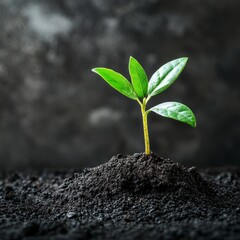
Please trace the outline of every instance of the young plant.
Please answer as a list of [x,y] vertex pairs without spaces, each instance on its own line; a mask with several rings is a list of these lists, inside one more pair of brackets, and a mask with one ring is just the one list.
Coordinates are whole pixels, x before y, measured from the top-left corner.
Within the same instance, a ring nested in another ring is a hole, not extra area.
[[149,81],[144,69],[136,59],[130,56],[129,63],[129,71],[131,79],[132,84],[122,75],[110,69],[104,68],[95,68],[91,70],[96,73],[102,77],[108,84],[121,93],[127,97],[137,101],[141,107],[141,111],[142,115],[144,136],[145,146],[145,154],[148,155],[150,154],[150,146],[148,128],[148,113],[152,111],[164,117],[171,118],[188,124],[193,127],[196,127],[196,119],[192,111],[186,105],[176,102],[165,102],[157,105],[147,110],[146,111],[146,106],[149,100],[154,96],[161,93],[171,86],[178,77],[184,68],[189,58],[185,57],[176,59],[167,63],[157,70],[150,79]]

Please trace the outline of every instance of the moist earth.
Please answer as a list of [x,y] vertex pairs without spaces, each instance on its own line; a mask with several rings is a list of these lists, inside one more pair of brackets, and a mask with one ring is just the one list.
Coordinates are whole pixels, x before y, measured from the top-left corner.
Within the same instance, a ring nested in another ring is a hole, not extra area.
[[180,164],[170,160],[161,158],[152,153],[149,157],[141,153],[128,156],[119,154],[106,163],[97,167],[83,170],[84,171],[70,170],[62,171],[58,170],[7,172],[2,172],[0,176],[0,235],[2,240],[33,239],[143,239],[240,239],[240,169],[236,168],[226,169],[205,169],[198,172],[195,167],[187,168]]

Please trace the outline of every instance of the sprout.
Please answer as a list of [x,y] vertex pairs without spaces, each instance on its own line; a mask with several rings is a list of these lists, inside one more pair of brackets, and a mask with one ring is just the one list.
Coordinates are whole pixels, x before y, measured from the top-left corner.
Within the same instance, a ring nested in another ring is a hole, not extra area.
[[149,81],[144,69],[136,59],[130,56],[129,63],[129,71],[131,79],[132,84],[122,75],[110,69],[104,68],[95,68],[91,70],[96,73],[102,77],[105,81],[115,89],[127,97],[137,101],[141,108],[142,117],[143,121],[143,126],[145,146],[145,151],[146,155],[150,155],[150,146],[148,129],[148,125],[147,118],[150,111],[154,112],[161,116],[174,119],[188,124],[193,127],[196,127],[196,119],[192,111],[185,105],[181,103],[175,102],[165,102],[157,105],[147,110],[146,111],[146,106],[149,100],[154,96],[164,91],[173,84],[180,74],[184,68],[189,58],[185,57],[176,59],[167,63],[157,70],[150,79]]

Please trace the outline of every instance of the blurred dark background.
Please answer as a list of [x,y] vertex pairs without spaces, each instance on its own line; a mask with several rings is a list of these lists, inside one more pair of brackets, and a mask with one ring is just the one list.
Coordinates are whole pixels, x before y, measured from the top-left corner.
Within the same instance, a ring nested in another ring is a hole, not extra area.
[[126,98],[114,90],[96,75],[91,72],[91,68],[101,66],[112,68],[128,76],[128,60],[130,55],[135,56],[144,67],[149,77],[163,64],[178,57],[189,56],[189,63],[175,84],[162,94],[157,96],[150,102],[149,106],[165,101],[177,101],[185,103],[196,113],[198,124],[196,129],[180,123],[151,114],[149,120],[151,149],[160,155],[188,165],[207,166],[232,165],[240,165],[239,141],[240,129],[240,86],[239,82],[240,70],[240,1],[232,0],[185,0],[179,1],[165,0],[18,0],[0,0],[0,168],[51,167],[79,167],[92,166],[105,162],[116,153],[131,154],[144,151],[142,125],[139,106],[136,102]]

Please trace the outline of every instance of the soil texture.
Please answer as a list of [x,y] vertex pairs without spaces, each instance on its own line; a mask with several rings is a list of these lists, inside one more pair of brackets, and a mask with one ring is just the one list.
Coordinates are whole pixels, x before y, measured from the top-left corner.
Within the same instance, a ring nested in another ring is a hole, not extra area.
[[240,169],[206,169],[199,172],[194,167],[188,168],[170,160],[161,158],[153,154],[147,156],[141,153],[130,156],[117,155],[106,163],[97,167],[81,171],[55,171],[51,170],[39,172],[2,172],[0,176],[0,239],[4,240],[33,239],[51,239],[144,239],[240,239]]

